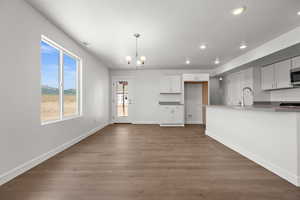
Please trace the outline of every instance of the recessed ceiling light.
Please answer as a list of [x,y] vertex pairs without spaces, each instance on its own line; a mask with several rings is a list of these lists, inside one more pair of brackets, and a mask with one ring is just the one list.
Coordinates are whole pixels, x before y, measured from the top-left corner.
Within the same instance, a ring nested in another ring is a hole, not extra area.
[[186,63],[188,66],[190,64],[190,60],[186,60],[185,64]]
[[239,15],[243,13],[244,11],[245,13],[246,7],[247,6],[243,6],[243,7],[236,8],[232,10],[232,14],[235,15]]
[[300,17],[300,11],[299,11],[297,13]]
[[213,62],[217,65],[221,63],[220,62],[219,58],[215,58],[217,59]]
[[242,42],[240,46],[240,50],[241,48],[242,50],[247,48],[247,44],[244,42]]
[[204,50],[208,47],[204,44],[202,44],[201,46],[200,44],[200,49],[203,50]]
[[222,81],[223,79],[222,75],[221,77],[220,75],[219,80]]

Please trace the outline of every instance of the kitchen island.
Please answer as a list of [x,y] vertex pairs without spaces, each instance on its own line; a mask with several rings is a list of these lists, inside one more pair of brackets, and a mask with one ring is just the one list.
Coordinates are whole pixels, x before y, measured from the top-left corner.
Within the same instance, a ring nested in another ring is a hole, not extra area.
[[221,106],[207,106],[207,115],[206,134],[216,140],[269,170],[297,186],[300,186],[300,109],[294,108],[282,108],[270,105],[241,107],[237,106]]

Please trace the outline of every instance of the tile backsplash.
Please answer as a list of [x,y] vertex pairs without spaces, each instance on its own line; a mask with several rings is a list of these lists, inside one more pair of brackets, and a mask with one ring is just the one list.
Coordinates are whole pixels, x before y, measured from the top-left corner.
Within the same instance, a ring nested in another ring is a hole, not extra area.
[[292,88],[294,89],[277,90],[271,91],[271,101],[300,101],[300,88]]

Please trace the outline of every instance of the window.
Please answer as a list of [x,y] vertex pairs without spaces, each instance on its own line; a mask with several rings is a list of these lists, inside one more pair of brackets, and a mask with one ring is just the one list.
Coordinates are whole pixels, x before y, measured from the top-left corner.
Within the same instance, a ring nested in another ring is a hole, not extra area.
[[117,116],[120,117],[127,117],[128,115],[128,103],[129,105],[128,98],[128,81],[118,81],[117,84]]
[[41,119],[42,123],[47,123],[55,121],[58,121],[78,116],[81,114],[80,107],[80,77],[81,59],[72,53],[46,38],[43,35],[40,43],[41,53]]

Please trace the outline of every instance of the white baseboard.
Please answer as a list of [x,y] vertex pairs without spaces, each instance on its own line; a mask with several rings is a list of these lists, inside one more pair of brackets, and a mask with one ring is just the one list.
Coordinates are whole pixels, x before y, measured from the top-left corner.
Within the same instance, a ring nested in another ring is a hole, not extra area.
[[160,124],[160,127],[183,127],[186,125],[182,124]]
[[300,187],[300,177],[291,173],[288,171],[267,161],[259,156],[256,155],[242,148],[241,146],[233,144],[222,137],[219,136],[207,130],[206,129],[205,134],[208,136],[214,139],[242,155],[249,159],[258,164],[277,175],[288,181],[296,186]]
[[133,122],[132,123],[132,124],[141,125],[160,125],[162,127],[184,127],[184,124],[160,124],[159,122],[155,121],[135,121]]
[[102,129],[110,123],[106,123],[91,130],[85,133],[74,139],[59,146],[54,149],[35,158],[1,175],[0,176],[0,186],[9,181],[29,170],[34,167],[54,156],[59,153],[72,146],[91,135]]
[[133,124],[160,124],[156,121],[135,121],[133,122],[131,123]]
[[201,121],[186,121],[185,124],[193,124],[191,125],[196,124],[203,124],[203,122]]

